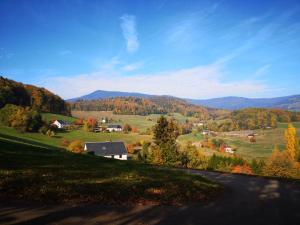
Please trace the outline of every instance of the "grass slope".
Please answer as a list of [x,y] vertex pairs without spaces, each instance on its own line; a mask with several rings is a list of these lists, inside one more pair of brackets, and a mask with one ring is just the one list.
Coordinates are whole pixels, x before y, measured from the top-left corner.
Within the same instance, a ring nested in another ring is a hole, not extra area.
[[1,134],[0,139],[0,197],[3,201],[14,200],[36,201],[46,203],[95,203],[118,204],[146,203],[163,204],[181,204],[189,202],[196,202],[208,200],[214,196],[221,190],[220,186],[199,176],[189,175],[181,171],[175,171],[165,170],[131,161],[121,161],[81,154],[74,154],[58,148],[54,148],[44,143],[17,137]]
[[76,118],[74,117],[66,116],[58,114],[46,113],[42,113],[42,116],[43,120],[50,122],[54,121],[55,120],[61,120],[66,121],[72,123],[76,121]]

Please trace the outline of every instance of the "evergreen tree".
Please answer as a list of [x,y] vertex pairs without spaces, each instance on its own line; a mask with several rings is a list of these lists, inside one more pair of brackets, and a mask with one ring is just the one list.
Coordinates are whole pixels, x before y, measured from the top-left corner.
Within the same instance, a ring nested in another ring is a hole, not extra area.
[[178,138],[179,132],[178,127],[174,120],[172,119],[168,121],[166,117],[162,116],[158,119],[158,120],[153,130],[154,134],[154,141],[159,147],[163,163],[168,164],[175,164],[178,159],[178,148],[176,142],[177,136]]

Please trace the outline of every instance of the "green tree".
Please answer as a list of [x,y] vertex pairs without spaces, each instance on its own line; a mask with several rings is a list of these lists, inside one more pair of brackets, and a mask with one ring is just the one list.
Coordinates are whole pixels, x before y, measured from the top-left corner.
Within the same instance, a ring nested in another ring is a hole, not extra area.
[[179,134],[179,132],[177,124],[176,124],[174,119],[172,119],[168,121],[166,117],[162,116],[158,119],[158,120],[156,125],[155,125],[153,129],[154,137],[154,141],[159,147],[163,163],[168,164],[175,164],[178,159],[178,147],[176,143],[176,140]]

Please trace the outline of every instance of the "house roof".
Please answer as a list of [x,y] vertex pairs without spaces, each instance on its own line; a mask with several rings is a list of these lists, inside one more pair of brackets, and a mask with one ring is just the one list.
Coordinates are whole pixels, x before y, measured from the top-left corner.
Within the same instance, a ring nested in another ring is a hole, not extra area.
[[124,142],[118,141],[120,142],[89,142],[85,143],[86,149],[89,152],[94,152],[95,155],[103,156],[114,155],[118,155],[127,154],[127,152]]
[[122,128],[122,126],[120,125],[108,125],[108,128]]
[[61,124],[64,125],[68,124],[64,121],[62,120],[55,120],[57,121]]

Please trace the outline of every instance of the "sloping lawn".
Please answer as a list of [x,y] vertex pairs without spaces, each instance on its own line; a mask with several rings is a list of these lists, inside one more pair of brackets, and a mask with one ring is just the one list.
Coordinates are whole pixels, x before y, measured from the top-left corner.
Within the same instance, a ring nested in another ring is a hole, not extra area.
[[113,204],[137,204],[135,203],[168,204],[175,205],[196,202],[208,201],[218,194],[223,189],[218,185],[199,176],[189,175],[181,171],[173,171],[161,169],[148,165],[141,164],[131,161],[122,161],[107,159],[89,155],[79,154],[74,154],[61,149],[46,145],[46,143],[42,146],[32,140],[29,144],[28,140],[19,137],[16,141],[13,137],[7,136],[0,136],[0,201],[14,200],[33,201],[45,203],[67,203],[74,204],[90,203]]

